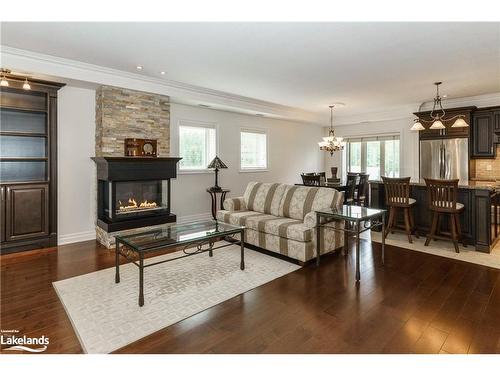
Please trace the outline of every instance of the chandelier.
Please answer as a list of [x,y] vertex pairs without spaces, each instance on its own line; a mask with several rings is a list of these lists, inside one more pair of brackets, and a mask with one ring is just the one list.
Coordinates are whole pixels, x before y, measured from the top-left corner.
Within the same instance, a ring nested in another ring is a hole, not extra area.
[[463,115],[459,115],[448,118],[445,118],[446,113],[444,109],[443,109],[441,96],[439,94],[439,86],[443,82],[435,82],[434,85],[436,85],[436,97],[434,98],[434,102],[432,110],[430,113],[431,120],[428,121],[416,118],[412,127],[411,126],[411,130],[415,131],[419,131],[427,129],[421,123],[432,124],[428,129],[436,130],[440,130],[446,128],[442,121],[450,121],[456,119],[451,127],[456,128],[469,126],[465,120]]
[[320,150],[330,152],[331,157],[335,151],[340,151],[344,149],[344,146],[342,145],[343,137],[335,137],[333,126],[333,111],[334,105],[330,105],[330,128],[328,137],[323,137],[323,141],[319,142],[318,143]]

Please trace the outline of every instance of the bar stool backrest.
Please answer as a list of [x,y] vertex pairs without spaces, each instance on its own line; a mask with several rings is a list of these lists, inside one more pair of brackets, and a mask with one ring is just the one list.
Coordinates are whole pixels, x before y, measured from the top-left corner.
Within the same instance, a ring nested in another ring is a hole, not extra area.
[[458,185],[459,180],[457,179],[448,180],[424,178],[427,186],[428,195],[429,209],[441,212],[455,212],[457,207]]
[[384,183],[385,192],[386,196],[386,204],[389,206],[401,207],[405,207],[409,206],[410,184],[410,177],[398,178],[381,177]]
[[320,186],[321,175],[310,175],[302,174],[301,176],[304,185],[313,186]]

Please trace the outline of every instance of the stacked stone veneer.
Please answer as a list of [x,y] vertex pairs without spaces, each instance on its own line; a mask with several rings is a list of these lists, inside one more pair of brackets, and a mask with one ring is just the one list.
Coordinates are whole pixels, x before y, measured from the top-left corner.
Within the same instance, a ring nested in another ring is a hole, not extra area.
[[[96,91],[96,127],[95,152],[96,156],[115,156],[120,157],[124,156],[124,138],[135,138],[156,139],[158,143],[158,156],[169,156],[170,130],[170,110],[169,97],[162,95],[108,86],[101,86]],[[131,234],[158,227],[169,226],[166,224],[157,226],[108,233],[96,225],[96,239],[107,248],[115,247],[115,235]]]
[[170,139],[170,110],[169,97],[162,95],[108,86],[101,86],[96,91],[96,140],[95,145],[96,156],[124,156],[124,138],[131,138],[158,139],[158,156],[168,156]]

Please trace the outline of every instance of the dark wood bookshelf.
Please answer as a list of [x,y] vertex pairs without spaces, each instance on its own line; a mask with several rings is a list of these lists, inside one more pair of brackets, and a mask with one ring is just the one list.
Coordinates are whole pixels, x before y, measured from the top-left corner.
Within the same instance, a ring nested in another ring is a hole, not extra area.
[[9,86],[0,88],[0,113],[1,117],[0,138],[1,151],[0,158],[0,188],[2,225],[0,229],[1,245],[1,254],[46,247],[57,246],[57,91],[65,85],[43,81],[30,80],[31,90],[24,90],[22,86],[24,80],[17,76],[7,75]]

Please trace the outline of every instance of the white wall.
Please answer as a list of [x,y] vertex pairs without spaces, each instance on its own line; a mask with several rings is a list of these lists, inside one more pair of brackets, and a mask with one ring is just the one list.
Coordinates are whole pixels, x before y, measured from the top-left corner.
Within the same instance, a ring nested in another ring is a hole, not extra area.
[[[218,155],[229,168],[219,172],[219,185],[232,189],[228,196],[241,196],[247,184],[251,181],[294,183],[301,182],[300,173],[308,171],[321,171],[323,167],[323,158],[317,147],[317,143],[321,138],[322,128],[313,125],[246,115],[196,107],[178,104],[171,104],[171,155],[178,155],[178,123],[180,119],[215,123],[218,127],[219,148]],[[210,198],[205,189],[214,185],[214,172],[196,174],[179,174],[177,179],[172,183],[172,209],[182,220],[208,216],[210,210]],[[268,133],[269,156],[268,171],[264,172],[239,172],[239,153],[240,127],[267,129]]]
[[[357,137],[367,135],[400,134],[400,153],[401,157],[400,164],[400,176],[405,177],[409,176],[414,180],[418,180],[419,174],[418,133],[410,131],[413,117],[399,119],[382,121],[358,123],[359,124],[339,125],[335,125],[335,132],[336,136],[345,137]],[[325,169],[328,171],[327,176],[329,176],[329,171],[331,166],[336,166],[339,168],[338,177],[342,177],[342,153],[338,152],[332,157],[328,154],[324,156]],[[324,129],[325,135],[328,131],[328,127]]]
[[[317,149],[316,145],[321,136],[322,129],[317,126],[245,115],[172,103],[171,108],[171,155],[178,155],[178,119],[185,119],[217,123],[218,128],[219,146],[218,156],[230,167],[221,171],[219,175],[221,185],[232,190],[228,196],[237,196],[242,194],[247,183],[256,180],[261,181],[294,183],[299,182],[301,172],[322,170],[323,161],[321,153]],[[95,164],[90,158],[95,155],[95,90],[67,86],[59,91],[58,102],[58,231],[59,244],[81,241],[95,238],[95,215],[96,211],[95,182]],[[179,221],[193,220],[210,217],[210,198],[205,189],[214,184],[214,172],[196,174],[179,174],[177,179],[172,181],[172,211],[177,214]],[[267,129],[269,140],[269,171],[255,173],[239,172],[239,133],[240,127]]]
[[74,242],[95,238],[94,222],[96,209],[95,192],[95,169],[94,162],[89,158],[95,154],[95,90],[66,86],[58,92],[58,240],[59,244]]

